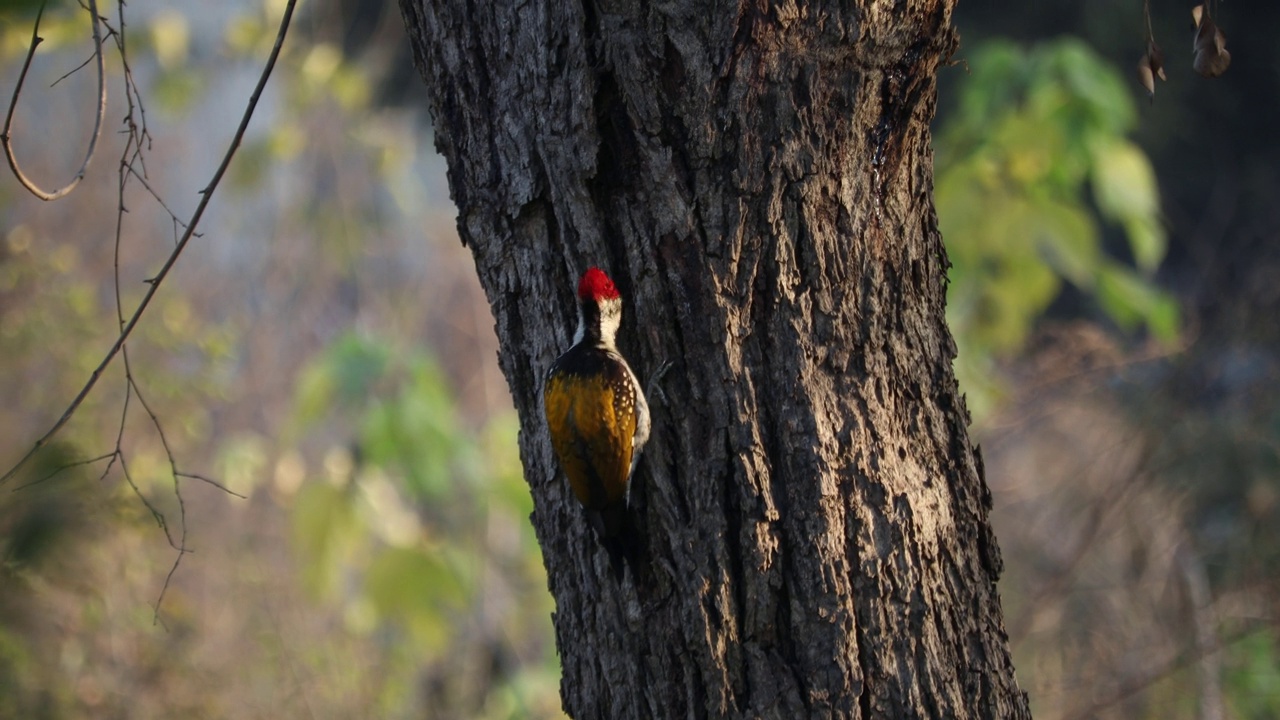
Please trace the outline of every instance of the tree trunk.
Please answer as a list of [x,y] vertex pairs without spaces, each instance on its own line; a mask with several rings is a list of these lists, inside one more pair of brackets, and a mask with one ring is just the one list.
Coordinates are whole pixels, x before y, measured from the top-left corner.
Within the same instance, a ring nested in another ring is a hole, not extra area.
[[[951,367],[955,349],[944,319],[946,257],[933,212],[929,124],[935,109],[935,74],[958,42],[949,22],[953,0],[781,3],[747,2],[401,0],[435,120],[437,146],[447,159],[461,238],[471,249],[496,320],[501,362],[521,420],[520,447],[553,597],[565,711],[577,718],[777,717],[954,718],[1028,717],[1028,705],[1015,680],[996,587],[1002,561],[988,522],[990,500]],[[541,378],[574,332],[574,279],[589,265],[600,265],[617,281],[626,304],[620,346],[643,380],[666,359],[674,362],[653,405],[653,435],[634,482],[632,499],[643,538],[643,571],[618,584],[555,462],[541,410]]]

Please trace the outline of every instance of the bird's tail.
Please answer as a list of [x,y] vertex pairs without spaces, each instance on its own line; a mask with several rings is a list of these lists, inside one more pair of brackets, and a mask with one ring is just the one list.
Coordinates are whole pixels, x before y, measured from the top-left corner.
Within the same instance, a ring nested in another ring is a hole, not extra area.
[[616,581],[622,582],[625,566],[631,566],[633,580],[638,579],[640,545],[636,528],[626,503],[622,501],[607,506],[597,513],[596,522],[592,523],[597,533],[597,537],[608,553],[611,567]]

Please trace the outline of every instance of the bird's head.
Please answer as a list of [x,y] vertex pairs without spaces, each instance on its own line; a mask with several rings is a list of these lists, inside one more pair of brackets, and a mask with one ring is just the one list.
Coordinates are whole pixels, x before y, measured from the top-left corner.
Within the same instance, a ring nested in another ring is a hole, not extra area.
[[575,338],[575,343],[580,342],[586,337],[604,346],[613,347],[616,334],[621,321],[622,306],[620,295],[616,286],[606,273],[597,267],[590,267],[582,275],[578,284],[579,312],[579,323]]

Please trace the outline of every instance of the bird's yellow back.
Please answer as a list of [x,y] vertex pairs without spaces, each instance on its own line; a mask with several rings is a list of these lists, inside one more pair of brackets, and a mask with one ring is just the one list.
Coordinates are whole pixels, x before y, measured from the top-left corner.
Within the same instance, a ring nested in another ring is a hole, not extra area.
[[544,393],[545,410],[554,450],[577,498],[587,508],[598,511],[625,498],[630,471],[633,439],[636,427],[636,403],[629,385],[613,382],[609,374],[578,374],[566,369],[551,372],[546,383]]

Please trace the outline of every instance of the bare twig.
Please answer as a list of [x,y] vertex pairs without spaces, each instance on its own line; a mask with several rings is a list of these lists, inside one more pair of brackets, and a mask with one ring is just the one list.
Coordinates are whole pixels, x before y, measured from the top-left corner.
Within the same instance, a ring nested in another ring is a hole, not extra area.
[[162,524],[171,547],[178,551],[166,577],[153,609],[153,623],[160,623],[160,608],[167,591],[184,555],[192,551],[186,546],[187,535],[186,508],[180,485],[182,475],[177,468],[176,460],[157,415],[146,401],[132,374],[126,349],[122,354],[126,375],[126,381],[130,390],[145,410],[160,440],[168,460],[173,481],[174,495],[178,503],[180,532],[179,540],[175,543],[174,538],[166,525]]
[[199,481],[212,486],[228,494],[241,499],[247,499],[247,496],[233,490],[216,480],[200,474],[185,472],[175,472],[177,477],[185,478]]
[[80,64],[58,78],[53,83],[49,84],[51,88],[56,86],[82,69],[95,59],[96,53],[93,53]]
[[37,479],[14,488],[13,493],[42,483],[71,468],[92,464],[109,458],[114,459],[116,453],[112,452],[97,456],[92,458],[69,462],[59,466],[43,476]]
[[118,457],[122,473],[133,492],[150,513],[153,519],[166,535],[171,545],[176,546],[172,538],[171,532],[164,514],[159,511],[142,492],[133,479],[125,455],[121,452]]
[[61,188],[50,192],[42,189],[26,176],[21,169],[12,148],[12,124],[19,97],[37,47],[43,39],[37,34],[44,7],[43,3],[34,22],[31,44],[13,93],[0,141],[12,172],[25,189],[42,200],[51,201],[61,198],[71,192],[85,176],[88,166],[94,155],[106,108],[107,98],[101,28],[95,0],[88,0],[88,11],[91,16],[95,50],[98,91],[98,106],[95,116],[94,126],[85,157],[73,180]]
[[174,493],[178,503],[181,531],[181,535],[177,543],[171,536],[169,540],[171,546],[181,551],[185,551],[186,529],[186,512],[185,503],[179,488],[179,482],[182,474],[178,471],[175,458],[158,417],[146,400],[133,377],[129,365],[126,351],[124,357],[128,381],[133,393],[148,416],[160,440],[167,457],[174,482]]
[[[152,197],[170,216],[175,225],[184,229],[187,227],[186,222],[177,217],[176,213],[167,205],[163,199],[148,182],[145,177],[134,168],[132,164],[125,164],[125,171],[142,184],[142,185]],[[204,234],[196,232],[193,236],[200,238]]]
[[69,421],[95,386],[105,370],[118,355],[152,301],[158,290],[189,242],[213,195],[242,141],[250,121],[281,51],[296,4],[296,0],[288,0],[272,50],[229,147],[211,180],[200,192],[201,198],[178,242],[159,271],[148,284],[148,288],[139,304],[123,327],[118,337],[67,408],[50,429],[43,434],[17,463],[0,477],[0,485],[4,484],[37,452],[48,444],[51,440]]

